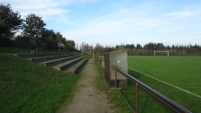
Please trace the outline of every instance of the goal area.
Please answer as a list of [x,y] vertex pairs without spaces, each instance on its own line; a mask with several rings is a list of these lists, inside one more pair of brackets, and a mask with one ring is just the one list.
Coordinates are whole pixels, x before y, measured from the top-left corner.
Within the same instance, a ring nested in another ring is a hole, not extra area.
[[169,51],[154,51],[154,56],[169,56]]

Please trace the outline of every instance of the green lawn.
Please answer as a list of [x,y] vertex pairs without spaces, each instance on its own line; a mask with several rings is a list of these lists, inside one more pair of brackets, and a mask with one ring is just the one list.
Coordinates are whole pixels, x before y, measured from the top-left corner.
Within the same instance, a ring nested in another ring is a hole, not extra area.
[[64,72],[55,70],[32,62],[25,59],[19,58],[14,56],[13,53],[21,53],[28,52],[28,50],[23,50],[8,48],[0,48],[0,113],[51,113],[56,112],[63,102],[67,99],[71,98],[71,92],[76,80],[80,77],[76,76],[70,75]]
[[[185,92],[166,84],[162,83],[159,81],[149,77],[150,76],[173,85],[182,89],[187,90],[199,96],[201,96],[201,83],[200,85],[201,77],[201,57],[163,57],[133,56],[129,56],[128,59],[128,66],[141,72],[143,73],[139,73],[130,69],[129,68],[129,73],[132,75],[145,83],[174,101],[183,106],[189,110],[195,113],[201,112],[201,98],[200,98],[196,96]],[[143,111],[142,108],[145,109],[149,109],[148,102],[141,102],[141,112]],[[129,99],[130,100],[134,101],[133,96],[132,94],[126,94],[130,92],[132,92],[127,90],[125,93]],[[141,101],[142,101],[149,100],[150,102],[150,96],[141,96]],[[130,88],[128,89],[134,90],[134,88]],[[146,107],[143,106],[147,103]],[[144,95],[144,93],[140,94]],[[142,98],[147,97],[144,99]],[[154,105],[153,102],[152,105]]]

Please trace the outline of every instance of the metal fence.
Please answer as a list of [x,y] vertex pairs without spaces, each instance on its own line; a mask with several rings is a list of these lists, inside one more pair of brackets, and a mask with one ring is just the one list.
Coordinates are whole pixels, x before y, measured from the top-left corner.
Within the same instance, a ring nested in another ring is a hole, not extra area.
[[[131,83],[135,85],[135,111],[132,112],[139,113],[139,99],[140,101],[139,93],[139,89],[141,89],[147,93],[151,96],[156,100],[158,101],[167,108],[171,111],[177,113],[191,113],[190,111],[173,101],[145,84],[127,73],[127,56],[124,56],[126,51],[120,51],[124,53],[122,54],[118,54],[117,52],[107,53],[104,56],[104,58],[99,57],[97,53],[96,58],[100,63],[101,63],[105,70],[105,78],[108,83],[109,83],[110,87],[114,87],[115,89],[119,89],[119,87],[127,87],[127,81],[133,82]],[[118,63],[123,61],[123,65],[123,66],[121,65],[122,63]],[[126,62],[124,62],[125,58],[126,60]],[[125,68],[123,68],[121,67],[125,66]],[[118,61],[115,64],[114,62]],[[113,73],[114,73],[114,75],[110,74]],[[123,76],[124,77],[119,77],[119,76]],[[110,57],[111,55],[112,53],[112,57]],[[110,59],[113,58],[115,59]],[[115,77],[110,77],[113,76]],[[111,63],[112,61],[113,63]],[[131,106],[130,104],[129,106]],[[119,55],[121,56],[118,56]]]
[[115,71],[116,75],[115,75],[116,77],[118,72],[119,73],[121,74],[129,80],[135,84],[136,91],[135,98],[135,112],[138,113],[139,113],[139,88],[143,89],[146,92],[150,95],[154,97],[154,98],[160,102],[169,109],[173,112],[178,113],[191,113],[190,111],[181,106],[175,102],[171,100],[155,90],[148,86],[142,82],[138,80],[132,76],[124,72],[117,68],[115,68]]

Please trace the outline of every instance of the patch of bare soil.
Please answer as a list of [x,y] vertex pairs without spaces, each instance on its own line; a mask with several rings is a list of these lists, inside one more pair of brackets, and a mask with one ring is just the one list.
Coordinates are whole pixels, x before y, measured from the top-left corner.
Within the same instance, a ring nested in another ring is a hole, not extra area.
[[79,79],[78,87],[77,91],[71,103],[66,106],[63,113],[114,113],[115,111],[116,110],[112,109],[112,105],[108,103],[108,99],[106,94],[104,93],[106,92],[102,92],[97,89],[94,83],[96,77],[98,73],[94,65],[94,61],[91,58],[85,66],[82,72],[82,77],[80,81]]

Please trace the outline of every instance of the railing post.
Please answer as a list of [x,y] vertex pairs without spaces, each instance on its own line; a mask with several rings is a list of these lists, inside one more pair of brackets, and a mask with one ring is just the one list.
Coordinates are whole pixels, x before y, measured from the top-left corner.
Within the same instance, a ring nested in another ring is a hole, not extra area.
[[115,67],[115,91],[117,88],[117,69]]
[[119,74],[121,74],[133,82],[136,88],[136,93],[135,91],[136,96],[135,99],[136,97],[135,104],[135,113],[139,113],[139,88],[140,88],[144,91],[148,93],[149,95],[154,97],[154,98],[160,102],[168,108],[174,112],[188,113],[192,113],[192,112],[185,108],[181,106],[175,102],[171,100],[155,90],[145,84],[132,76],[127,73],[126,73],[122,71],[117,68],[116,67],[115,71],[118,71]]
[[135,112],[138,113],[139,111],[139,87],[138,83],[135,83],[136,87],[136,97],[135,110],[136,108]]

